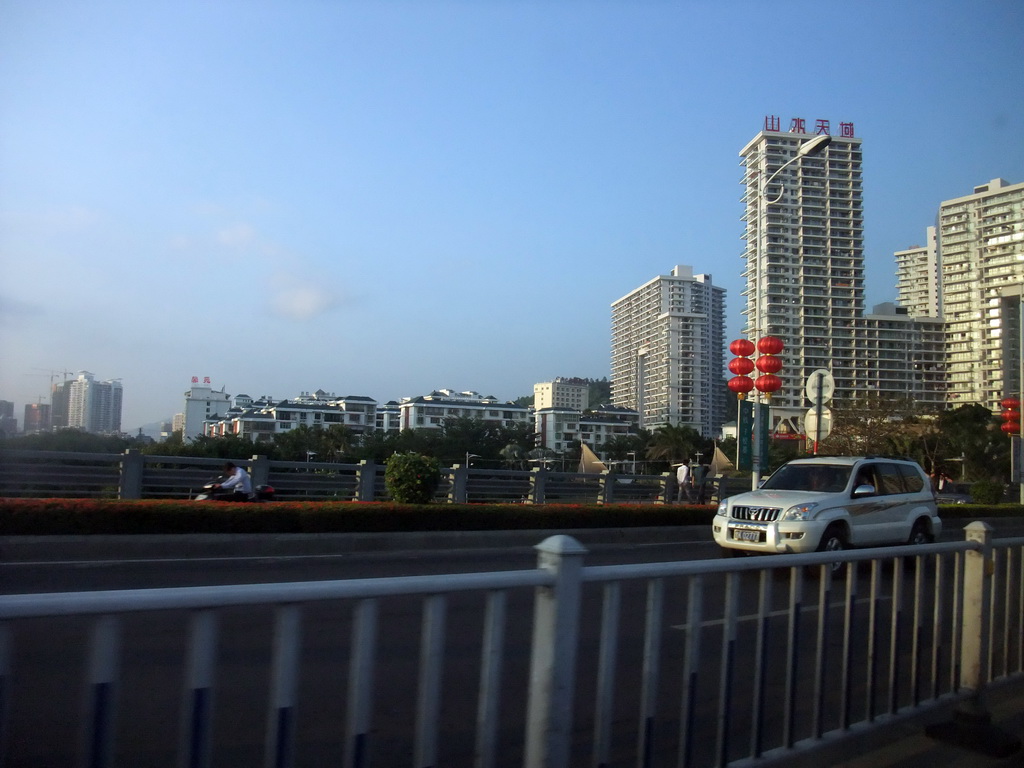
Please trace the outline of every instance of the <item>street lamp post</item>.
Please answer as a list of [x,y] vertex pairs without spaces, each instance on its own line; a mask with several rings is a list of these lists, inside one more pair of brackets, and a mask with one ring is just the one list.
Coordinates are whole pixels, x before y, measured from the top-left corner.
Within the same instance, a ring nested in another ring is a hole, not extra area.
[[[784,188],[780,188],[778,195],[770,201],[767,196],[768,187],[788,166],[806,157],[818,154],[830,144],[832,137],[825,133],[803,143],[799,148],[795,156],[782,165],[766,178],[763,171],[759,171],[758,198],[757,235],[755,241],[755,263],[754,278],[755,282],[753,294],[754,312],[752,327],[754,338],[761,339],[768,332],[762,297],[762,260],[766,258],[767,244],[766,228],[768,207],[778,202],[783,196]],[[759,485],[762,463],[768,458],[760,456],[760,447],[758,437],[761,429],[760,402],[760,393],[754,395],[753,410],[752,479],[752,488],[756,489]],[[766,163],[767,156],[762,149],[762,157]]]

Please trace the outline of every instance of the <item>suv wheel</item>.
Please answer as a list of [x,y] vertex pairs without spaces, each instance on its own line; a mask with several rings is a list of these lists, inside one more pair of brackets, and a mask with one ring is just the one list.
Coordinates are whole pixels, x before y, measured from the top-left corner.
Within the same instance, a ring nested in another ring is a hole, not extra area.
[[[842,526],[838,524],[833,524],[828,527],[823,534],[819,543],[816,549],[819,552],[841,552],[847,548],[846,537],[845,532]],[[844,567],[845,563],[841,562],[834,562],[823,566],[833,574],[837,574]],[[822,566],[808,566],[815,573],[819,572]]]
[[914,524],[908,542],[911,545],[921,545],[933,542],[933,537],[930,532],[927,522],[923,520],[917,520]]

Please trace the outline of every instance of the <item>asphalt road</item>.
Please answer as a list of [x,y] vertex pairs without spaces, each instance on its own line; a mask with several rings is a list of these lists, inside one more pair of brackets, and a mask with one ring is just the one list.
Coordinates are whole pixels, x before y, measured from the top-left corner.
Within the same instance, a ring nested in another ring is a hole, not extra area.
[[[532,546],[523,538],[506,547],[432,545],[373,551],[321,552],[322,547],[276,547],[273,554],[245,547],[214,553],[195,542],[138,549],[116,558],[103,548],[48,547],[44,552],[0,546],[0,591],[9,594],[37,592],[321,580],[529,569],[537,563]],[[7,768],[72,765],[81,752],[82,683],[90,618],[19,621],[12,631],[13,680],[6,750]],[[184,612],[133,615],[125,621],[118,707],[117,765],[130,766],[175,766],[188,619]],[[626,582],[622,592],[611,765],[634,765],[638,734],[646,727],[656,764],[674,765],[678,749],[686,596],[684,583],[666,582],[658,698],[660,717],[656,722],[639,724],[646,585]],[[274,614],[272,607],[230,609],[222,612],[214,713],[214,766],[258,765],[263,759]],[[352,605],[330,603],[304,606],[295,766],[342,764]],[[372,766],[410,765],[423,606],[419,597],[382,600],[371,750]],[[448,597],[439,765],[472,765],[483,607],[482,596],[467,594]],[[499,737],[499,766],[520,766],[532,615],[532,591],[514,589],[509,595]],[[602,593],[597,588],[585,590],[578,665],[574,764],[588,764],[596,689]],[[671,537],[662,531],[627,542],[590,544],[586,565],[676,561],[720,556],[706,531]],[[696,733],[717,734],[720,628],[711,623],[702,633],[701,675],[706,681],[694,705]],[[729,707],[729,734],[735,734],[735,757],[747,752],[751,728],[748,700]],[[782,663],[767,671],[765,700],[778,703],[785,692]],[[744,625],[733,649],[739,676],[748,672],[741,659],[752,653],[752,626]],[[716,760],[711,738],[704,737],[695,746],[690,765],[710,765]],[[797,690],[805,728],[815,709],[809,675]],[[703,599],[712,614],[725,598],[722,582],[708,583]],[[744,609],[752,608],[758,582],[744,579],[741,599]],[[768,706],[767,730],[782,729],[781,706]],[[804,647],[813,647],[813,620],[799,634]],[[844,639],[835,632],[826,645],[835,652]],[[868,641],[862,626],[852,641],[863,646]],[[947,526],[947,538],[958,539],[960,525]],[[787,594],[784,583],[775,589],[780,606]],[[855,694],[864,701],[863,684]],[[1006,535],[1019,535],[1007,524]]]

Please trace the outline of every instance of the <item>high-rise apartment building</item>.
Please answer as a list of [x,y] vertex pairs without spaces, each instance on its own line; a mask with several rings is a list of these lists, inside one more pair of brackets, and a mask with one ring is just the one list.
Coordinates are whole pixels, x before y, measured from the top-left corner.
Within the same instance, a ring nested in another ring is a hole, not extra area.
[[946,347],[950,405],[978,403],[994,411],[1000,408],[999,401],[1008,394],[1019,395],[1019,322],[1020,285],[1024,282],[1024,183],[1010,185],[1001,178],[974,188],[973,194],[941,202],[938,223],[939,285],[946,328]]
[[0,435],[5,436],[12,436],[17,434],[17,421],[14,415],[14,404],[12,401],[0,400]]
[[725,338],[725,289],[714,285],[710,274],[694,274],[691,266],[676,266],[669,275],[658,276],[612,304],[612,337],[611,350],[612,396],[614,405],[638,411],[640,415],[640,427],[648,430],[667,424],[693,427],[705,437],[716,436],[725,419],[728,393],[723,381]]
[[926,231],[926,244],[922,246],[913,246],[907,250],[899,251],[894,254],[896,262],[896,285],[899,303],[910,317],[925,317],[938,318],[943,316],[943,303],[938,278],[938,250],[937,231],[935,227],[928,227]]
[[50,416],[50,405],[46,403],[35,403],[24,405],[24,415],[23,430],[25,434],[30,434],[49,431],[51,423]]
[[911,317],[907,309],[889,302],[877,306],[858,323],[858,360],[856,381],[861,390],[892,400],[910,400],[923,410],[933,412],[946,408],[946,375],[944,341],[944,323],[937,317]]
[[770,334],[784,341],[782,389],[771,397],[778,416],[805,410],[804,389],[807,378],[815,369],[830,369],[836,381],[835,401],[850,400],[857,393],[857,327],[864,310],[863,214],[861,139],[854,136],[853,123],[842,123],[828,145],[818,153],[798,158],[798,151],[806,143],[831,130],[828,121],[818,120],[814,133],[806,132],[804,119],[793,119],[790,132],[780,131],[779,118],[768,117],[762,130],[740,152],[743,169],[745,239],[745,334],[752,342]]
[[81,371],[76,378],[55,386],[52,401],[53,405],[51,414],[54,427],[68,427],[94,433],[115,434],[121,432],[121,420],[123,389],[120,380],[97,381],[91,372]]

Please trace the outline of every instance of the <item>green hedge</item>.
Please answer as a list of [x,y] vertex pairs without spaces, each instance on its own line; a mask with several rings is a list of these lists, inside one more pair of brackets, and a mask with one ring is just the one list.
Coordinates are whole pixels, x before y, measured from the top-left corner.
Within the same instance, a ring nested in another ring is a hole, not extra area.
[[[649,527],[660,526],[709,525],[715,513],[712,505],[570,505],[474,504],[470,505],[337,502],[289,502],[246,504],[168,500],[30,499],[0,498],[0,535],[67,535],[122,534],[385,532],[448,530],[455,531]],[[965,504],[940,506],[940,514],[948,527],[980,518],[1024,516],[1024,506]]]
[[163,500],[35,499],[0,499],[0,535],[69,535],[116,534],[384,532],[449,530],[508,530],[661,526],[710,524],[715,508],[708,506],[650,505],[550,505],[492,504],[454,505],[442,504],[408,505],[390,503],[330,502],[288,502],[249,504]]

